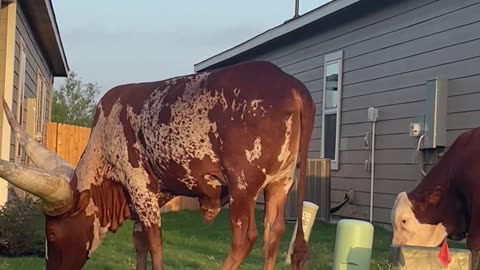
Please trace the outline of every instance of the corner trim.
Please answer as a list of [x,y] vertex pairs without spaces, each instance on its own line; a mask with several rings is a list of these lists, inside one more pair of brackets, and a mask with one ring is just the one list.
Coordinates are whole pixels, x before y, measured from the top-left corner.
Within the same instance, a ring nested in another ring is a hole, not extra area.
[[[3,91],[1,94],[11,108],[13,100],[14,76],[15,46],[16,30],[17,3],[11,3],[6,6],[7,20],[7,25],[6,38],[4,42],[6,42],[6,48],[4,61],[5,67],[4,80],[4,84],[2,85]],[[9,125],[4,112],[3,111],[3,106],[0,106],[2,108],[0,124],[1,129],[0,134],[0,157],[5,160],[10,161],[11,134],[11,129]],[[9,184],[4,180],[0,180],[0,206],[6,202],[8,198],[8,188]]]

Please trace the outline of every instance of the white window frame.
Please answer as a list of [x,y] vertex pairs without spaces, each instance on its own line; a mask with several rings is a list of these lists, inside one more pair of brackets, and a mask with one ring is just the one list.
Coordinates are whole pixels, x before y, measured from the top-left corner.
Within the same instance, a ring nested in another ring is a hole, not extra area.
[[37,67],[37,74],[36,99],[37,99],[36,106],[36,117],[35,132],[39,133],[43,136],[44,136],[45,114],[46,104],[45,106],[46,100],[47,81],[44,78],[39,67]]
[[37,101],[36,102],[36,117],[35,132],[39,132],[41,124],[40,125],[41,119],[42,96],[42,88],[43,82],[41,73],[39,68],[37,66],[37,72],[36,91],[36,97]]
[[[19,46],[19,62],[18,73],[17,96],[17,108],[16,113],[17,119],[23,127],[25,104],[25,87],[26,87],[25,83],[26,71],[27,57],[26,50],[23,39],[20,39]],[[22,149],[20,145],[18,140],[16,140],[15,147],[15,160],[18,164],[21,162],[22,154]]]
[[[331,170],[339,170],[340,151],[339,151],[341,112],[341,108],[343,76],[343,51],[338,51],[324,56],[324,61],[323,88],[322,116],[321,153],[321,158],[325,158],[325,126],[325,115],[336,114],[335,153],[335,158],[331,160]],[[326,103],[326,79],[327,65],[338,63],[338,77],[337,108],[329,109],[325,109]]]
[[45,137],[46,125],[46,119],[45,121],[46,116],[45,112],[46,108],[46,102],[47,98],[46,97],[48,85],[48,83],[46,79],[44,79],[42,85],[42,107],[40,108],[41,110],[41,124],[40,131],[42,135],[42,139],[43,138]]

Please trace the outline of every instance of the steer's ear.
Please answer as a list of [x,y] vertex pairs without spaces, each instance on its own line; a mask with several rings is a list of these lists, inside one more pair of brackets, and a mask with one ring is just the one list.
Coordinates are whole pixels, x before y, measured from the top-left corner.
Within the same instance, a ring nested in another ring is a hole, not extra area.
[[76,215],[79,212],[87,207],[91,197],[90,194],[90,190],[84,190],[86,191],[82,191],[78,196],[78,199],[76,200],[73,208],[71,209],[74,209],[72,215]]
[[412,202],[414,206],[414,212],[419,213],[424,212],[426,208],[427,209],[433,207],[437,207],[443,195],[444,191],[443,187],[437,186],[431,190],[423,192],[421,196],[416,196],[422,198],[420,199]]

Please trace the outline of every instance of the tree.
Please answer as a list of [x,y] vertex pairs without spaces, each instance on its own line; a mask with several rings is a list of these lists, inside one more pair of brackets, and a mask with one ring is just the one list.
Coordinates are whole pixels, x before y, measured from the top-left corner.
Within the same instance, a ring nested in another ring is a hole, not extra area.
[[87,127],[90,127],[92,123],[96,105],[96,98],[100,91],[97,84],[91,83],[90,82],[85,84],[80,80],[74,72],[70,72],[64,84],[59,89],[54,91],[53,95],[52,114],[52,122],[68,124]]

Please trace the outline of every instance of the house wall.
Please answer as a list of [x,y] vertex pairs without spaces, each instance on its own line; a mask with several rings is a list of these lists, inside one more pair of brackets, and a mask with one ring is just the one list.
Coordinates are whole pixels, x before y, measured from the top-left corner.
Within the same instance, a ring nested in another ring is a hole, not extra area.
[[[25,76],[24,81],[25,85],[24,92],[24,99],[35,98],[38,96],[37,103],[40,102],[40,95],[44,95],[43,110],[43,122],[45,126],[48,120],[52,93],[53,75],[52,71],[38,43],[20,6],[17,10],[16,38],[15,49],[15,63],[14,67],[15,71],[14,79],[13,100],[12,109],[15,113],[19,104],[19,86],[22,80],[19,78],[23,75]],[[20,50],[23,49],[26,55],[25,74],[20,74]],[[24,101],[24,111],[23,124],[26,125],[27,113],[27,102]],[[43,133],[44,127],[35,129]],[[15,143],[12,138],[12,151],[15,147]],[[10,158],[14,159],[14,150]],[[40,117],[34,120],[40,122]]]
[[[18,119],[19,115],[17,110],[23,101],[23,106],[20,110],[23,115],[21,116],[23,125],[27,127],[31,133],[40,132],[44,135],[49,117],[49,112],[52,93],[53,78],[53,74],[45,57],[38,43],[26,17],[22,10],[22,6],[17,4],[16,17],[15,40],[14,67],[12,102],[11,109],[16,114]],[[22,150],[12,133],[10,143],[10,161],[24,164],[28,162],[25,152]],[[21,68],[22,50],[25,55],[24,60],[24,73]],[[15,189],[20,195],[25,192]],[[21,85],[24,86],[22,96]],[[39,108],[43,113],[37,111]],[[35,100],[35,104],[30,102]]]
[[351,187],[356,190],[354,203],[337,213],[342,216],[369,219],[370,173],[366,171],[364,162],[369,158],[369,151],[362,141],[372,125],[367,120],[367,109],[372,105],[379,109],[380,117],[377,123],[374,210],[374,222],[389,223],[391,207],[398,192],[413,189],[421,177],[416,160],[417,139],[409,136],[409,123],[416,121],[416,117],[425,114],[425,82],[438,76],[449,79],[448,99],[447,138],[449,146],[463,131],[480,126],[480,47],[480,0],[453,1],[449,0],[406,0],[402,1],[363,1],[325,20],[251,54],[232,60],[228,64],[250,60],[269,60],[305,83],[310,90],[317,105],[317,112],[313,137],[311,142],[309,158],[320,158],[322,98],[323,92],[323,64],[325,54],[343,50],[343,86],[341,104],[339,170],[332,171],[331,196],[332,207],[343,201],[345,192]]

